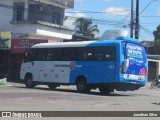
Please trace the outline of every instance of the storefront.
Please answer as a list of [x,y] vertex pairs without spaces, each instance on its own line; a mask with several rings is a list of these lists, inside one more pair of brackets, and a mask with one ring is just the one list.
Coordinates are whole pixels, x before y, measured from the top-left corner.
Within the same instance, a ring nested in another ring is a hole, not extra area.
[[2,74],[6,75],[7,71],[8,71],[9,65],[8,63],[10,62],[9,56],[11,49],[11,32],[5,31],[1,32],[0,33],[0,74]]
[[[19,79],[19,75],[20,69],[21,64],[26,53],[29,49],[31,47],[36,44],[41,43],[45,43],[52,42],[48,40],[32,39],[12,39],[11,42],[10,47],[5,47],[4,44],[1,44],[0,51],[0,73],[6,75],[7,75],[8,79],[12,80],[16,80]],[[51,41],[54,42],[56,41]]]
[[11,49],[10,58],[12,67],[10,68],[13,68],[9,70],[14,71],[15,74],[10,74],[13,75],[15,76],[15,79],[19,79],[19,76],[21,64],[26,53],[29,49],[30,48],[34,45],[40,43],[48,43],[48,40],[31,39],[30,39],[12,39]]

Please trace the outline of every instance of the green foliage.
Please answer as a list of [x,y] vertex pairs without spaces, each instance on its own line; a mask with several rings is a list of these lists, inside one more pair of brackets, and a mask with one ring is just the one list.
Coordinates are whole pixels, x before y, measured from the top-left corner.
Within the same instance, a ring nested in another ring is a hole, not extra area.
[[98,32],[99,34],[98,26],[97,25],[93,25],[92,19],[86,18],[78,18],[74,23],[76,31],[75,32],[76,34],[81,35],[92,38],[95,38],[95,36]]
[[155,54],[160,55],[160,25],[156,28],[157,29],[153,31],[153,34],[155,38],[154,41],[154,53],[151,54]]
[[153,36],[154,34],[155,40],[156,40],[160,39],[160,25],[156,28],[157,29],[153,31]]
[[160,39],[158,39],[154,41],[154,54],[160,55]]
[[155,40],[154,45],[158,45],[156,46],[160,45],[160,39],[156,39],[158,40]]

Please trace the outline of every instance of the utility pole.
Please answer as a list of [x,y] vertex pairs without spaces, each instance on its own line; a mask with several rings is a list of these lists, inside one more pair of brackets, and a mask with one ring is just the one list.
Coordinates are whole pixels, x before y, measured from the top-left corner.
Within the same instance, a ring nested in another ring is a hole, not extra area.
[[135,32],[135,38],[138,39],[139,39],[139,0],[136,0],[136,19]]
[[130,30],[130,37],[133,38],[133,34],[134,24],[134,10],[133,12],[134,4],[134,0],[131,0],[131,17]]

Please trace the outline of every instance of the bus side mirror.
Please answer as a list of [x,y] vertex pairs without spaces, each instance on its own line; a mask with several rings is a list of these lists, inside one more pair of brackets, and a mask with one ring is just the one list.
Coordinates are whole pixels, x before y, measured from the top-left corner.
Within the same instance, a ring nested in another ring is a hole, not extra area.
[[124,59],[124,63],[123,70],[124,74],[126,72],[129,66],[129,59]]

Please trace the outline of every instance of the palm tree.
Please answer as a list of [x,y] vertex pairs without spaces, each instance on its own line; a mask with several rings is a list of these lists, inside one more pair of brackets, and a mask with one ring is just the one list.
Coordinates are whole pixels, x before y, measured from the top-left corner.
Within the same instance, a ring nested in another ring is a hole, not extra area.
[[75,34],[80,34],[87,37],[94,38],[95,38],[95,35],[99,33],[98,26],[97,25],[93,25],[92,19],[90,18],[91,19],[87,18],[79,18],[73,23],[75,26],[75,30],[76,28]]

